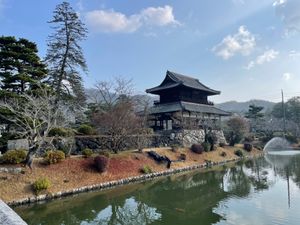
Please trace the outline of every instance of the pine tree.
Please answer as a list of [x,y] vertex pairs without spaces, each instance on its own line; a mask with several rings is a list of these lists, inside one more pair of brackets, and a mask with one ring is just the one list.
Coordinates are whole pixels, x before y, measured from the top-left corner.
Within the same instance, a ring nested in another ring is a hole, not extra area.
[[20,94],[22,94],[30,90],[34,90],[40,86],[40,82],[47,76],[47,72],[45,64],[41,62],[40,58],[37,54],[38,52],[36,44],[26,39],[22,38],[18,40],[14,37],[10,36],[0,36],[0,77],[1,81],[0,88],[0,98],[9,97],[16,97]]
[[[41,86],[41,84],[46,77],[47,73],[46,65],[42,62],[37,54],[38,52],[36,44],[26,39],[22,38],[18,40],[14,37],[10,36],[1,36],[0,39],[0,101],[2,102],[8,100],[20,98],[21,95],[29,92],[37,94]],[[12,123],[8,120],[6,118],[13,116],[10,111],[4,108],[0,108],[0,123],[8,125],[7,130]]]
[[259,123],[262,119],[264,117],[264,113],[262,113],[262,110],[265,108],[261,106],[257,106],[253,104],[251,106],[250,104],[248,111],[245,116],[251,120],[251,132],[256,132],[259,127]]
[[57,101],[62,100],[73,100],[81,105],[85,100],[84,88],[82,82],[82,78],[79,72],[87,72],[87,65],[79,42],[85,40],[87,36],[87,30],[72,7],[68,2],[63,2],[55,7],[53,18],[49,23],[53,24],[54,33],[48,37],[48,49],[46,57],[46,61],[48,64],[50,72],[49,74],[50,78],[49,81],[57,95]]

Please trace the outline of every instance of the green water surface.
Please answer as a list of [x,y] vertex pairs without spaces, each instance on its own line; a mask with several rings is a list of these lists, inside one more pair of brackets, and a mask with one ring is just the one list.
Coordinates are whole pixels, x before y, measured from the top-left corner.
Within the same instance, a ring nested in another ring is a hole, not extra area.
[[121,224],[132,225],[154,224],[171,225],[181,224],[188,225],[233,224],[242,225],[279,224],[300,225],[300,154],[292,157],[282,156],[273,156],[267,159],[263,158],[253,160],[243,161],[233,164],[200,171],[196,171],[162,178],[142,183],[129,185],[110,190],[83,194],[58,200],[54,200],[46,203],[19,207],[15,208],[16,212],[30,225],[38,225],[79,224],[83,225],[98,224],[117,225]]

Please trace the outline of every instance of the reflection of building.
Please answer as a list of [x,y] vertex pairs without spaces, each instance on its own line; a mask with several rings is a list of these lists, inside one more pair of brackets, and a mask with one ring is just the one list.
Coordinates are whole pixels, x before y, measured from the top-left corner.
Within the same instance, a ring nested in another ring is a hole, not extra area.
[[221,117],[230,115],[231,114],[215,107],[213,103],[208,100],[208,96],[217,95],[221,93],[202,84],[198,79],[172,72],[167,71],[165,78],[159,86],[145,90],[148,93],[159,95],[160,99],[154,102],[154,106],[150,108],[149,115],[149,125],[156,131],[170,131],[178,134],[179,131],[184,131],[178,137],[184,137],[183,144],[186,145],[194,144],[191,142],[200,142],[204,141],[205,131],[206,129],[214,130],[218,138],[219,142],[226,142],[223,133],[220,129],[221,125]]
[[155,102],[153,107],[150,110],[151,120],[151,124],[154,130],[170,130],[183,128],[185,126],[189,126],[195,128],[202,128],[206,123],[215,128],[219,128],[221,116],[228,116],[229,113],[215,107],[212,102],[208,101],[208,96],[220,94],[220,91],[213,90],[199,82],[199,80],[191,77],[186,76],[173,72],[167,71],[165,79],[163,81],[159,86],[146,90],[146,92],[160,96],[160,100]]

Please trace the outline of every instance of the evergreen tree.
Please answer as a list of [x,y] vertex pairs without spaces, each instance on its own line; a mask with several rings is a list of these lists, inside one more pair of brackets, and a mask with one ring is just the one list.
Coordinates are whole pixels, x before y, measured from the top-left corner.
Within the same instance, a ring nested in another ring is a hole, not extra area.
[[80,71],[87,72],[87,67],[81,47],[78,43],[86,39],[87,35],[87,30],[72,7],[68,2],[64,2],[59,4],[54,11],[53,19],[49,23],[53,24],[54,33],[49,36],[48,45],[48,49],[46,57],[46,61],[48,64],[50,72],[49,74],[50,78],[49,80],[50,84],[54,89],[57,95],[57,101],[64,99],[73,100],[80,105],[85,101],[85,96]]
[[47,72],[45,64],[42,63],[37,53],[38,52],[36,44],[26,39],[22,38],[18,40],[14,37],[10,36],[0,36],[0,77],[1,81],[0,88],[0,96],[3,100],[4,97],[15,97],[26,92],[30,90],[34,90],[40,86],[40,82],[47,76]]
[[250,128],[252,132],[256,132],[259,127],[259,124],[264,116],[264,113],[262,113],[262,110],[265,108],[261,106],[257,106],[253,104],[251,106],[250,104],[248,111],[245,116],[247,116],[245,117],[251,120],[250,126],[251,124],[251,128]]
[[[1,36],[0,39],[0,101],[18,98],[23,94],[34,91],[36,94],[41,86],[41,82],[46,78],[47,74],[47,70],[45,64],[43,64],[37,54],[38,52],[36,44],[28,40],[23,38],[17,39],[11,36]],[[0,108],[0,122],[8,125],[7,129],[9,129],[11,122],[5,118],[7,118],[12,115],[10,111],[4,108]]]

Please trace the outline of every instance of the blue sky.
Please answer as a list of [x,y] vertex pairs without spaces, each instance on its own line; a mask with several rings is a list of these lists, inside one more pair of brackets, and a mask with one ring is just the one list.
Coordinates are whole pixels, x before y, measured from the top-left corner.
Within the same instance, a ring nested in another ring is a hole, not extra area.
[[[142,0],[75,0],[69,1],[89,29],[88,39],[82,44],[89,69],[88,75],[83,75],[85,87],[91,87],[99,80],[108,80],[115,76],[121,76],[133,79],[136,93],[143,93],[145,89],[158,85],[163,80],[166,70],[169,70],[197,77],[200,81],[214,89],[221,90],[222,94],[211,99],[216,102],[221,102],[231,100],[243,101],[251,99],[264,99],[274,101],[280,101],[280,89],[284,90],[287,98],[300,94],[299,86],[300,82],[300,0],[188,0],[184,1],[176,0],[154,0],[150,1]],[[53,0],[49,1],[33,0],[0,0],[0,35],[10,35],[26,38],[37,43],[41,57],[45,57],[47,37],[52,31],[47,21],[51,20],[53,10],[61,1]]]

